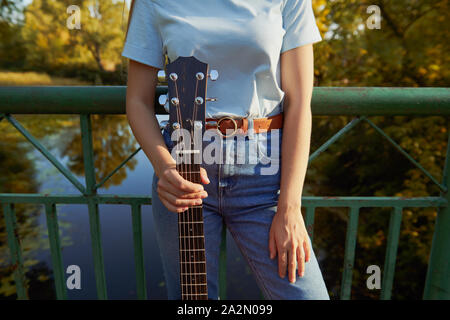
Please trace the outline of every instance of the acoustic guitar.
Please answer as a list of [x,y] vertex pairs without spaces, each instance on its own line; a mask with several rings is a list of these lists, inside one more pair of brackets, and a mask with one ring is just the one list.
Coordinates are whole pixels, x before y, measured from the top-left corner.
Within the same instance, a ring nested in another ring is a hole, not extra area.
[[[161,70],[158,74],[159,79],[164,78],[168,84],[168,94],[159,97],[159,103],[163,105],[169,114],[169,121],[162,126],[167,128],[171,136],[176,138],[172,155],[176,161],[176,169],[183,178],[194,183],[201,183],[200,174],[202,143],[202,139],[205,128],[205,107],[207,101],[216,101],[216,98],[206,98],[208,78],[214,81],[218,76],[217,70],[212,70],[210,74],[208,65],[191,56],[192,57],[179,57],[174,61],[167,64],[166,71]],[[186,211],[178,213],[178,231],[181,296],[181,300],[207,300],[208,298],[203,216],[203,205],[189,207]]]

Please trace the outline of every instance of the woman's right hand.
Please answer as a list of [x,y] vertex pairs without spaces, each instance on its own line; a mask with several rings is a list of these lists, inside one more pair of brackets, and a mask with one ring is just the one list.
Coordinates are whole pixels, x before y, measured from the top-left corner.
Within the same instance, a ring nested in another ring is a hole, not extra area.
[[[183,178],[177,171],[175,166],[171,166],[158,175],[159,179],[157,185],[157,192],[161,201],[167,208],[170,212],[183,212],[191,206],[202,205],[202,199],[206,198],[208,195],[201,184],[191,182]],[[207,176],[206,170],[204,168],[200,168],[200,172],[201,182],[208,185],[210,182]]]

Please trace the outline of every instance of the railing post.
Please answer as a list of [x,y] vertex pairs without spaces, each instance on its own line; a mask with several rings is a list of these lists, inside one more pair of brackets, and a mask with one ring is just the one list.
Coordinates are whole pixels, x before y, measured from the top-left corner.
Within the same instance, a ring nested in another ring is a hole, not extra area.
[[10,248],[11,260],[11,264],[14,276],[17,294],[18,299],[23,300],[28,300],[28,295],[26,287],[26,282],[24,266],[21,250],[21,246],[19,236],[16,217],[15,215],[14,204],[10,203],[3,203],[3,207],[9,250]]
[[354,264],[356,244],[357,240],[357,234],[359,214],[360,207],[352,206],[351,205],[349,213],[349,218],[347,226],[346,240],[345,245],[344,262],[340,294],[340,300],[351,300],[351,295],[352,277]]
[[90,230],[93,255],[94,257],[94,264],[97,293],[99,299],[103,300],[107,299],[106,278],[104,268],[104,263],[101,240],[101,234],[99,212],[98,204],[94,198],[97,192],[95,187],[96,183],[93,148],[92,137],[91,118],[90,114],[80,114],[80,123],[82,139],[83,154],[85,174],[86,184],[86,195],[88,202],[88,206]]
[[[450,300],[450,209],[449,205],[444,207],[439,207],[437,217],[436,219],[431,251],[427,273],[423,298],[427,300],[433,299],[440,300]],[[447,188],[450,184],[450,177],[449,173],[450,159],[450,122],[447,118],[448,138],[447,151],[443,174],[443,183]],[[441,196],[450,202],[450,194],[448,190],[445,193],[441,191]]]

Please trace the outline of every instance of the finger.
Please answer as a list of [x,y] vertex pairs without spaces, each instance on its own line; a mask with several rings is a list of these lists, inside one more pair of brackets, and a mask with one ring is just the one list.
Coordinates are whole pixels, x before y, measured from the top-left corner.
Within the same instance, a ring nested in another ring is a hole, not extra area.
[[166,177],[169,183],[175,188],[184,193],[191,193],[200,192],[204,190],[203,186],[201,184],[193,183],[185,179],[177,172],[173,170],[170,170],[167,175]]
[[296,257],[296,249],[297,248],[293,247],[289,250],[288,257],[289,255],[288,269],[289,281],[292,283],[294,283],[296,279],[295,270],[296,272],[296,262],[297,264]]
[[164,196],[159,195],[159,197],[161,201],[167,209],[171,212],[175,213],[179,213],[183,212],[189,208],[178,208],[174,206],[164,198]]
[[173,195],[178,198],[184,198],[188,199],[197,198],[205,198],[207,195],[206,191],[197,192],[191,193],[187,193],[176,188],[171,184],[168,182],[164,180],[160,180],[158,181],[157,190],[159,190],[165,193],[169,193]]
[[274,235],[272,231],[270,231],[269,236],[269,247],[270,259],[274,259],[276,255],[276,246],[275,239]]
[[195,193],[184,194],[178,197],[185,199],[203,199],[207,197],[208,195],[206,191],[201,191],[203,192]]
[[179,198],[169,193],[166,193],[162,196],[174,206],[178,208],[185,208],[185,207],[201,205],[202,204],[202,200],[198,198],[190,199],[185,199]]
[[203,168],[201,166],[200,170],[200,174],[201,180],[203,184],[209,184],[210,182],[209,177],[208,179],[207,171]]
[[286,250],[279,247],[277,248],[278,254],[278,260],[279,276],[282,278],[284,278],[286,274],[287,262],[287,254]]
[[304,276],[305,268],[305,261],[304,263],[305,256],[303,251],[303,246],[299,246],[298,248],[297,246],[297,256],[298,270],[298,274],[301,278],[302,277]]
[[309,240],[307,239],[308,240],[304,241],[304,248],[305,258],[305,262],[308,262],[310,260],[311,252],[311,248]]

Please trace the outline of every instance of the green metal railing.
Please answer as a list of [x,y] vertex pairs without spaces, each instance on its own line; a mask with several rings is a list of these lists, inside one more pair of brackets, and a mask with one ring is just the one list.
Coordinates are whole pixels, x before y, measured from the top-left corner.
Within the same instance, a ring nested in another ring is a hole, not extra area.
[[[45,208],[54,276],[56,295],[59,300],[67,298],[59,234],[56,204],[86,204],[88,208],[97,293],[99,299],[107,299],[106,282],[99,221],[99,204],[126,204],[130,206],[133,232],[137,293],[139,299],[147,299],[142,235],[141,206],[151,204],[149,196],[97,194],[97,189],[139,151],[140,147],[101,181],[97,183],[95,177],[92,141],[91,114],[125,114],[126,87],[97,86],[93,87],[0,87],[0,121],[8,121],[68,179],[79,191],[80,195],[34,194],[23,194],[4,193],[0,196],[4,217],[18,299],[27,299],[27,293],[24,282],[24,270],[14,208],[14,204],[21,203],[43,204]],[[403,207],[434,207],[438,209],[423,299],[450,299],[450,210],[448,204],[450,197],[448,190],[450,179],[449,171],[450,143],[448,144],[442,182],[438,181],[380,128],[366,117],[374,115],[415,115],[420,116],[439,115],[448,117],[450,113],[450,88],[341,88],[315,87],[312,103],[313,115],[351,115],[355,118],[314,152],[308,160],[313,161],[333,143],[360,122],[365,121],[385,138],[412,163],[440,188],[440,197],[302,197],[302,206],[306,208],[306,223],[311,239],[313,239],[312,227],[314,223],[315,209],[319,207],[349,207],[340,299],[350,299],[359,213],[361,207],[392,207],[389,225],[386,253],[382,280],[381,299],[390,299],[392,290]],[[74,175],[14,118],[11,114],[79,114],[81,127],[85,174],[85,185],[81,184]],[[226,281],[225,272],[226,252],[224,231],[221,245],[219,282],[221,299],[226,298]],[[167,92],[167,87],[157,87],[156,97]],[[157,113],[164,114],[164,110],[156,103]]]

